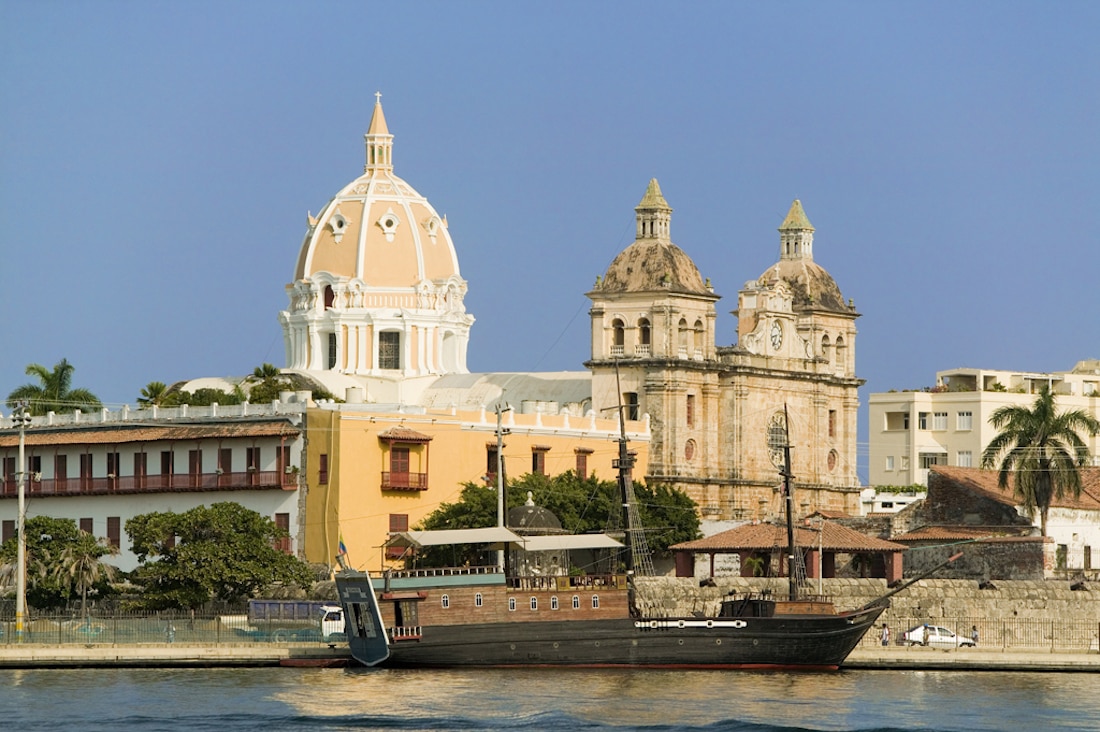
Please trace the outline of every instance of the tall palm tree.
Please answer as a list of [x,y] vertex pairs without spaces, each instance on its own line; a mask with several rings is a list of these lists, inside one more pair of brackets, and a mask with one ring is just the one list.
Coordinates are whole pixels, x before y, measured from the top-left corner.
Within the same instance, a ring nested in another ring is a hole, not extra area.
[[253,377],[260,380],[265,380],[271,378],[277,377],[281,375],[281,370],[272,364],[266,362],[259,366],[254,368]]
[[998,467],[998,485],[1003,489],[1007,488],[1010,475],[1014,476],[1014,489],[1025,510],[1033,516],[1036,509],[1040,511],[1042,536],[1046,537],[1048,511],[1053,499],[1062,497],[1068,492],[1076,499],[1081,493],[1080,469],[1089,465],[1090,451],[1078,432],[1082,431],[1094,435],[1100,433],[1100,422],[1082,409],[1057,413],[1054,396],[1049,387],[1043,386],[1031,410],[1021,406],[1004,406],[994,411],[989,418],[991,425],[1001,431],[989,442],[982,455],[982,468]]
[[70,413],[78,409],[91,411],[102,407],[102,403],[91,391],[81,388],[71,388],[74,367],[64,358],[54,366],[52,372],[42,365],[33,363],[27,366],[25,373],[38,379],[38,383],[29,383],[12,390],[7,399],[7,405],[11,408],[24,401],[28,402],[31,415],[42,416],[49,412],[62,413]]
[[137,400],[138,404],[144,406],[158,406],[164,404],[168,388],[165,383],[157,381],[151,381],[142,390],[140,395]]
[[56,578],[62,587],[81,596],[81,616],[86,617],[86,605],[88,593],[102,580],[113,580],[117,572],[116,567],[102,563],[101,558],[106,555],[119,553],[115,547],[102,539],[97,540],[90,535],[84,535],[75,543],[65,548],[58,556],[54,570]]

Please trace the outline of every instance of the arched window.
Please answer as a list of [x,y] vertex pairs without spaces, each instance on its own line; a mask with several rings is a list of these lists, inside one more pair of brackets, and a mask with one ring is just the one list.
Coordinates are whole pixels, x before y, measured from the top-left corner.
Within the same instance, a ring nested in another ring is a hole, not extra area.
[[378,368],[388,370],[401,370],[401,333],[397,331],[384,331],[379,334]]
[[704,330],[703,321],[696,319],[694,326],[694,348],[697,356],[701,357],[704,346]]
[[647,318],[643,318],[638,321],[639,337],[639,342],[643,345],[651,345],[651,326],[650,322]]
[[331,370],[336,368],[337,358],[337,334],[333,332],[328,334],[327,368]]
[[827,334],[822,337],[821,346],[821,357],[828,361],[831,359],[831,343],[828,335]]
[[689,335],[690,333],[686,319],[680,318],[678,325],[678,338],[677,343],[679,350],[679,358],[686,358],[689,345]]
[[836,340],[835,350],[836,360],[836,365],[842,370],[847,370],[847,348],[843,337],[838,336]]
[[614,358],[624,355],[625,335],[625,325],[621,319],[616,319],[612,321],[612,332],[613,340],[611,348],[611,354]]
[[332,308],[334,303],[334,291],[330,285],[326,285],[324,292],[324,309],[327,310]]

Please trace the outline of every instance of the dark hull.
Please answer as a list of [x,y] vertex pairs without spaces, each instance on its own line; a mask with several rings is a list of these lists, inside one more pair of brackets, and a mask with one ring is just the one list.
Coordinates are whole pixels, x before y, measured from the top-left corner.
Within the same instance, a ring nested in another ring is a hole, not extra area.
[[349,632],[349,642],[353,656],[363,664],[408,667],[482,667],[537,666],[690,668],[764,668],[835,669],[842,663],[883,611],[878,607],[846,614],[799,615],[735,618],[678,618],[579,620],[528,622],[521,621],[423,626],[416,637],[389,640],[385,659],[379,656],[379,638],[361,638]]

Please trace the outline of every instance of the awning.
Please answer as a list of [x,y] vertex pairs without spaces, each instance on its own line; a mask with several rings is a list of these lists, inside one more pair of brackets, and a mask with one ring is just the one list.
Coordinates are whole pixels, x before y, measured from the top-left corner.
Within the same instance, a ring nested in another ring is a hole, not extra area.
[[503,527],[489,527],[487,528],[400,532],[392,534],[384,545],[391,547],[420,547],[459,544],[505,544],[512,543],[522,545],[524,538]]
[[523,548],[528,551],[553,551],[591,549],[603,549],[622,548],[624,544],[605,534],[580,534],[578,535],[548,535],[523,537]]

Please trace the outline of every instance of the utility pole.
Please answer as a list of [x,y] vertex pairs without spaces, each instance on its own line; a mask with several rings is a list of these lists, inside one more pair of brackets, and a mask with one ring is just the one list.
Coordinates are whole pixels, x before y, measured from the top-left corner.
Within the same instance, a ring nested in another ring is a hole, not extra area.
[[21,644],[24,639],[24,618],[26,603],[26,548],[25,525],[25,478],[26,474],[25,445],[25,431],[31,421],[31,416],[25,403],[21,403],[12,416],[12,421],[19,429],[19,438],[17,476],[18,494],[17,517],[17,590],[15,617],[15,627],[16,641]]
[[[496,451],[497,503],[497,526],[502,529],[506,524],[505,515],[506,505],[504,492],[505,486],[503,451],[503,439],[505,432],[503,425],[503,413],[511,409],[509,405],[499,401],[496,407],[497,426],[496,431],[497,447]],[[508,555],[508,551],[506,547],[498,553],[498,565],[507,576],[506,560]]]

